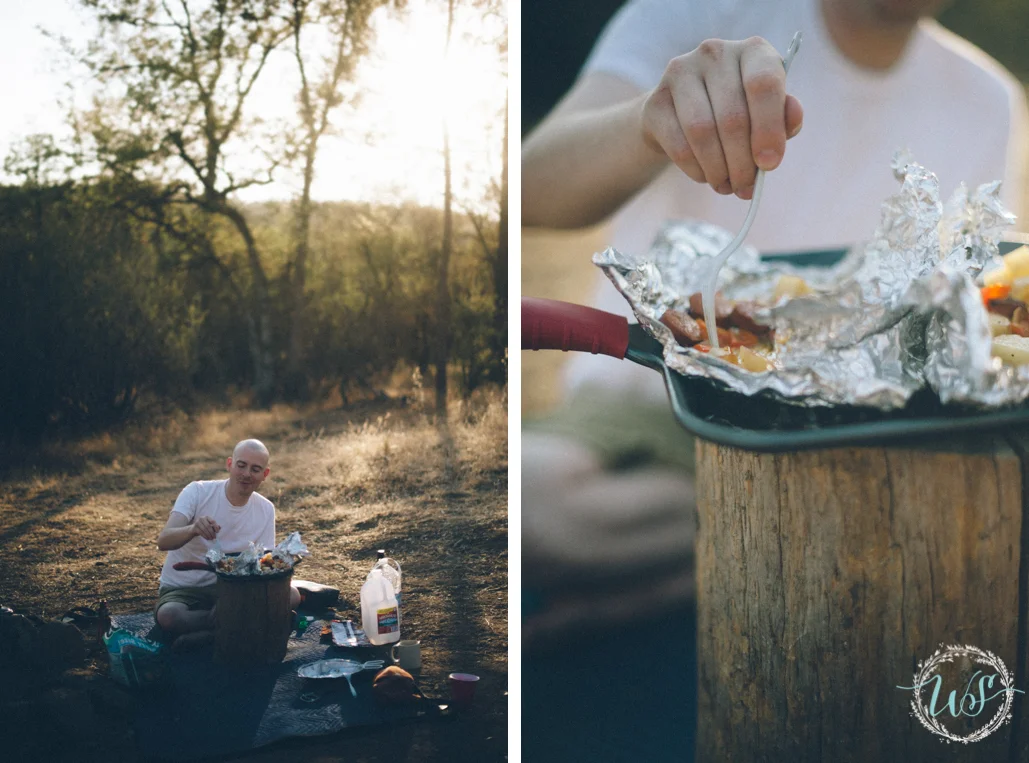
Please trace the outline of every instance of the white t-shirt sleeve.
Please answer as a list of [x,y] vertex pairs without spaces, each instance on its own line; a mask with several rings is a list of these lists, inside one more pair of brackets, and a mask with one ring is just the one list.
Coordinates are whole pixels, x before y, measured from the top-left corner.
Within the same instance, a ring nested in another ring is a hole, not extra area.
[[192,521],[195,517],[197,507],[199,500],[200,491],[198,482],[191,482],[181,491],[174,504],[172,511],[182,514]]
[[738,0],[679,0],[632,0],[621,7],[605,28],[584,65],[581,75],[594,72],[615,75],[647,91],[657,85],[670,60],[693,50],[707,38],[728,38],[727,16]]

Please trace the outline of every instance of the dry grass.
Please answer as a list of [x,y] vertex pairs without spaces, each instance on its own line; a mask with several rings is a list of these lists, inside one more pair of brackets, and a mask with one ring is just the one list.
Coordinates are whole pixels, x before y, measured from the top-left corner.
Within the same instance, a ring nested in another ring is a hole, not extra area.
[[[420,681],[428,695],[445,696],[448,671],[472,671],[483,677],[476,713],[466,724],[428,724],[411,734],[404,760],[446,760],[451,745],[460,743],[484,760],[501,760],[506,749],[507,579],[507,421],[505,393],[494,389],[453,404],[446,424],[438,424],[419,404],[373,403],[353,409],[313,409],[301,411],[282,406],[266,411],[216,411],[192,418],[181,415],[76,442],[52,443],[40,458],[0,478],[0,603],[45,616],[56,617],[71,607],[108,599],[114,612],[144,611],[152,607],[163,557],[154,542],[180,489],[190,480],[222,477],[225,458],[239,439],[254,436],[266,441],[272,453],[272,473],[260,491],[276,503],[278,538],[298,529],[311,551],[300,576],[340,588],[343,600],[356,605],[364,576],[382,547],[404,567],[404,637],[422,640],[424,666]],[[354,750],[353,760],[380,760],[381,739],[372,734]],[[318,741],[311,741],[304,754],[318,754]]]

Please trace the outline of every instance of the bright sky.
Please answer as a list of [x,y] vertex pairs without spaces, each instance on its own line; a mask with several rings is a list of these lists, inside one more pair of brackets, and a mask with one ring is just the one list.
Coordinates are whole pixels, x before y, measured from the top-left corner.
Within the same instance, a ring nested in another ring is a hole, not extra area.
[[[444,60],[446,22],[445,5],[441,0],[409,0],[408,9],[400,19],[380,12],[376,20],[377,37],[370,56],[361,65],[357,80],[365,92],[356,111],[337,110],[334,121],[340,135],[323,139],[313,194],[317,200],[353,199],[389,201],[407,200],[441,206],[443,189],[442,130],[444,109],[449,108],[455,191],[460,202],[475,204],[500,173],[506,79],[494,39],[500,35],[499,20],[484,20],[478,11],[459,9],[452,41],[450,66]],[[0,165],[14,142],[37,131],[66,134],[64,114],[57,100],[66,98],[67,61],[56,45],[39,33],[40,26],[84,44],[92,27],[73,0],[0,0],[0,115]],[[271,121],[294,109],[296,78],[294,62],[284,54],[270,64],[254,94],[253,110]],[[278,184],[248,190],[245,199],[290,198],[297,193],[299,181],[284,174]],[[79,89],[77,97],[82,104],[86,91]]]

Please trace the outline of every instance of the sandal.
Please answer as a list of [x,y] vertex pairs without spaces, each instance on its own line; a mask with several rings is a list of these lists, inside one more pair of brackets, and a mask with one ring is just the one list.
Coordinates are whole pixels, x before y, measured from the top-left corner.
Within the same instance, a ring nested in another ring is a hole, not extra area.
[[69,610],[61,617],[60,622],[74,624],[80,631],[89,632],[95,632],[100,620],[99,614],[96,610],[86,607],[76,607]]

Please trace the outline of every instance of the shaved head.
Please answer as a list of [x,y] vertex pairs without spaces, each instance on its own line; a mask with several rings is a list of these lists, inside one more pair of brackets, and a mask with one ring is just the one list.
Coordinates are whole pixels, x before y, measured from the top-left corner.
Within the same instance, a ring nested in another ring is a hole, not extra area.
[[269,465],[270,455],[266,446],[257,439],[247,439],[237,443],[231,456],[226,459],[226,466],[230,476],[226,488],[226,494],[233,505],[238,506],[245,505],[250,496],[270,474]]
[[236,459],[245,452],[249,452],[259,454],[265,458],[265,466],[270,458],[270,454],[266,446],[260,441],[256,439],[248,439],[238,442],[233,451],[232,458]]

